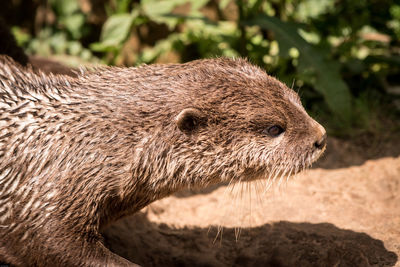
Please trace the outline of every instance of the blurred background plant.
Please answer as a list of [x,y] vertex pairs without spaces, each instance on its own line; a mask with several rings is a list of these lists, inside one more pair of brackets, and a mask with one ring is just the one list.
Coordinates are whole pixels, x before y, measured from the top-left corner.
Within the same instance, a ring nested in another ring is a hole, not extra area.
[[324,122],[331,134],[340,135],[378,134],[389,131],[399,131],[400,93],[400,1],[396,0],[235,0],[25,0],[11,0],[0,13],[13,27],[13,32],[18,42],[29,55],[56,56],[70,64],[81,64],[82,60],[88,62],[130,66],[144,63],[167,62],[182,62],[202,58],[222,56],[235,57],[246,57],[299,92],[306,108],[311,114]]

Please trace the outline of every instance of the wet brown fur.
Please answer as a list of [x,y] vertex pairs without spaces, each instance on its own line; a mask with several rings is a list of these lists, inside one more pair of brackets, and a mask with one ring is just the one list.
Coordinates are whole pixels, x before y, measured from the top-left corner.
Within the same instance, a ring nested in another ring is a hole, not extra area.
[[[314,145],[324,137],[325,130],[305,112],[296,93],[245,60],[220,58],[194,61],[184,64],[154,65],[131,68],[108,67],[82,73],[76,77],[46,75],[20,67],[10,59],[1,56],[0,61],[0,260],[19,266],[126,266],[133,264],[112,253],[103,246],[99,229],[122,217],[135,212],[152,202],[185,187],[202,186],[222,181],[249,180],[299,172],[316,160],[324,148]],[[188,108],[194,118],[193,125],[186,130],[181,128],[180,117]],[[266,134],[264,130],[273,125],[279,125],[287,130],[276,138]]]

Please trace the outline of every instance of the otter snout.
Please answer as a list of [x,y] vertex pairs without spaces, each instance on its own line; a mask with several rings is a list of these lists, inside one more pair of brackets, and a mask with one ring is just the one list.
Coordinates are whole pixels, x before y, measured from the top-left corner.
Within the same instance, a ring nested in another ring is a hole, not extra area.
[[321,149],[321,150],[325,148],[327,139],[327,135],[325,132],[320,139],[316,141],[315,140],[314,146],[315,148],[320,149]]
[[327,135],[326,131],[324,127],[314,120],[312,119],[312,124],[313,131],[314,141],[312,145],[314,149],[323,150],[325,149],[327,141]]
[[327,134],[325,128],[319,124],[319,123],[314,120],[313,121],[313,129],[314,127],[313,135],[315,139],[314,140],[312,144],[313,153],[313,157],[312,161],[314,162],[315,161],[322,155],[325,150],[327,143]]
[[318,123],[314,121],[314,129],[313,133],[314,141],[313,141],[311,146],[312,150],[312,154],[310,162],[311,163],[315,162],[323,153],[325,150],[327,142],[327,137],[326,130]]

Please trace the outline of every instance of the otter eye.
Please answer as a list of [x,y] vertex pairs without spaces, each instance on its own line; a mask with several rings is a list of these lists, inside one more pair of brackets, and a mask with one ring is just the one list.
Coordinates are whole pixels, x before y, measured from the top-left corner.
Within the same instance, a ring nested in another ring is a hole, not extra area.
[[281,126],[277,125],[274,125],[264,130],[263,131],[264,134],[267,134],[273,137],[276,137],[281,134],[284,130]]

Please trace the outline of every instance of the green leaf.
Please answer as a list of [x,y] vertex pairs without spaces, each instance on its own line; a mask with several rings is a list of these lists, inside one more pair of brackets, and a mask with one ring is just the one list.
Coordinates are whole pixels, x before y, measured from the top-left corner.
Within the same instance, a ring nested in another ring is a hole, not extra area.
[[299,4],[297,8],[296,16],[300,18],[300,19],[304,21],[310,18],[315,18],[327,12],[334,7],[335,3],[335,1],[331,0],[304,0],[299,3]]
[[119,50],[121,48],[118,46],[112,45],[108,45],[103,43],[97,42],[99,43],[94,43],[90,44],[90,48],[92,51],[99,52],[115,52]]
[[188,1],[184,0],[161,0],[163,1],[157,0],[141,0],[141,5],[145,13],[151,18],[157,18],[165,14],[171,13],[175,7],[186,3]]
[[175,33],[171,34],[165,39],[158,41],[156,45],[150,48],[146,48],[139,56],[138,61],[137,63],[141,64],[142,63],[152,63],[162,54],[172,50],[174,43],[178,41],[182,38],[182,34],[180,33]]
[[67,38],[66,33],[62,32],[58,33],[56,33],[48,39],[48,41],[51,47],[54,49],[55,53],[59,54],[66,53],[67,47]]
[[29,42],[32,38],[29,33],[24,32],[20,27],[16,26],[15,26],[11,28],[12,33],[14,36],[19,47],[20,46],[24,46],[29,43]]
[[334,62],[325,58],[323,53],[315,47],[306,42],[298,33],[298,27],[294,24],[282,21],[274,17],[270,17],[265,15],[260,15],[244,23],[245,25],[252,26],[259,26],[260,28],[273,31],[280,47],[280,53],[287,53],[288,49],[294,47],[298,49],[300,53],[299,60],[299,67],[301,71],[306,72],[311,71],[315,75],[314,86],[316,90],[322,94],[331,112],[344,122],[349,123],[352,113],[351,102],[352,100],[350,92],[346,84],[342,79],[340,75],[338,65]]
[[74,13],[75,12],[80,10],[79,4],[77,0],[51,0],[50,2],[53,6],[56,12],[60,15],[69,15]]
[[124,13],[126,14],[117,14],[112,16],[108,18],[103,27],[102,30],[100,39],[103,46],[118,46],[122,44],[128,37],[130,33],[133,22],[135,18],[138,14],[136,12],[130,14]]
[[171,30],[178,24],[179,20],[178,18],[165,17],[165,15],[169,14],[173,11],[175,7],[185,4],[187,0],[161,0],[163,1],[157,0],[141,0],[141,6],[145,14],[152,20],[158,23],[165,23]]
[[191,12],[196,11],[205,6],[209,1],[210,0],[188,0],[188,1],[191,5]]
[[[210,0],[161,0],[163,1],[157,0],[142,0],[141,5],[145,14],[152,20],[159,23],[165,23],[171,30],[178,24],[180,20],[180,16],[185,16],[189,14],[193,16],[195,15],[199,15],[199,9],[206,5]],[[185,4],[190,4],[190,9],[188,14],[183,14],[175,16],[171,16],[175,8]]]
[[80,42],[76,41],[70,41],[69,43],[68,41],[68,46],[69,54],[71,55],[78,56],[83,50],[83,48]]
[[125,13],[129,12],[130,4],[131,4],[131,0],[120,0],[116,2],[117,6],[116,9],[116,13]]
[[85,22],[85,16],[82,14],[78,14],[73,14],[69,16],[67,16],[61,19],[61,21],[65,26],[67,29],[71,34],[73,38],[74,39],[78,39],[82,37],[82,28]]
[[220,0],[218,6],[219,4],[219,8],[222,10],[226,8],[229,3],[230,2],[233,0]]

